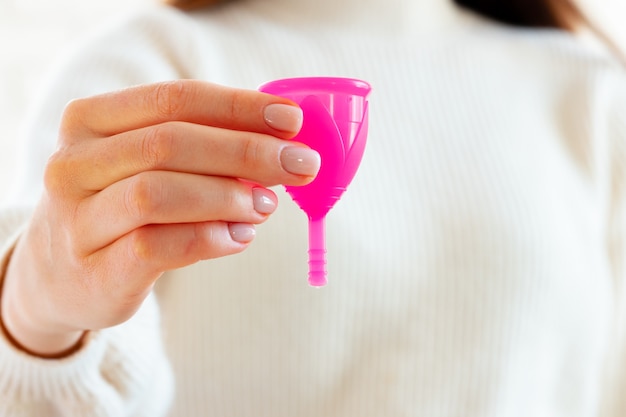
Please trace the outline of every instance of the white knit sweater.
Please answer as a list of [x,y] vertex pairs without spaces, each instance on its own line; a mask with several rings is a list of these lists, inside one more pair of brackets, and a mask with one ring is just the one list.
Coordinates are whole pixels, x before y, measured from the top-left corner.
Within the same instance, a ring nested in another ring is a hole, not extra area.
[[[306,281],[306,218],[279,188],[280,206],[245,253],[167,273],[139,313],[125,324],[92,334],[83,351],[59,361],[28,357],[0,338],[0,416],[86,416],[353,417],[357,416],[482,417],[623,417],[626,413],[626,115],[626,80],[620,67],[583,49],[571,36],[560,32],[511,29],[454,9],[454,21],[422,31],[411,25],[410,0],[394,0],[390,7],[368,12],[368,6],[390,4],[384,0],[364,1],[359,17],[343,22],[325,16],[325,7],[341,8],[342,1],[309,1],[307,12],[297,13],[305,0],[243,0],[191,15],[164,8],[145,11],[94,35],[56,73],[29,120],[25,143],[25,170],[18,173],[17,192],[0,216],[4,259],[29,213],[16,203],[32,203],[40,193],[43,166],[54,146],[60,113],[68,100],[135,84],[180,78],[195,78],[252,89],[269,80],[291,76],[326,75],[362,78],[372,83],[369,144],[359,174],[327,219],[329,286],[312,290]],[[167,411],[175,387],[173,408]]]

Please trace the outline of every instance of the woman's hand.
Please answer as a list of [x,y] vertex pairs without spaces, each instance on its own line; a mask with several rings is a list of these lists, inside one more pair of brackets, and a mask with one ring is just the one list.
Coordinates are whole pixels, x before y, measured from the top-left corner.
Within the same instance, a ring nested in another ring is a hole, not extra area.
[[133,315],[163,272],[207,259],[242,252],[254,237],[254,225],[263,222],[276,209],[276,195],[265,187],[279,184],[302,185],[313,179],[319,167],[319,155],[305,146],[284,140],[296,135],[303,117],[299,109],[287,100],[253,91],[233,89],[196,81],[176,81],[136,87],[104,95],[73,101],[67,107],[62,118],[58,151],[50,158],[45,175],[45,192],[26,231],[16,246],[5,278],[1,311],[5,327],[21,348],[42,356],[60,356],[76,345],[85,330],[106,328],[123,322]]

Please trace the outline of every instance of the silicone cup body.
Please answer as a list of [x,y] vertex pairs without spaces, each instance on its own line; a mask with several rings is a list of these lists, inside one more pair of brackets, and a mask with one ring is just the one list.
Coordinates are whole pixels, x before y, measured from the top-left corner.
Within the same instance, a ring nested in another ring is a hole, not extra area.
[[317,177],[308,185],[297,187],[286,187],[287,191],[309,218],[309,283],[313,286],[322,286],[326,284],[325,216],[347,188],[354,176],[362,158],[367,137],[368,123],[368,96],[371,90],[370,84],[357,79],[328,77],[307,77],[277,80],[261,85],[260,91],[290,99],[302,108],[304,119],[302,129],[293,140],[301,142],[316,150],[321,155],[321,166]]

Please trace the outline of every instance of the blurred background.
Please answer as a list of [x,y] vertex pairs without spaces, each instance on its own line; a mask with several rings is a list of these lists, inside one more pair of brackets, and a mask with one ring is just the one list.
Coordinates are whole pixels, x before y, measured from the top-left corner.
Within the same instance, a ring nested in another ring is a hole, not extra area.
[[[127,13],[131,10],[159,0],[0,0],[0,123],[2,134],[0,138],[0,201],[8,188],[11,178],[11,172],[14,167],[14,152],[21,121],[29,103],[38,92],[38,86],[44,74],[64,50],[68,48],[88,30],[103,21]],[[626,48],[626,0],[581,0],[580,5],[622,48]]]
[[15,163],[14,158],[15,147],[22,118],[29,104],[36,95],[43,77],[62,53],[96,25],[158,0],[0,0],[0,125],[2,133],[0,137],[0,201],[8,188],[12,177],[11,173]]

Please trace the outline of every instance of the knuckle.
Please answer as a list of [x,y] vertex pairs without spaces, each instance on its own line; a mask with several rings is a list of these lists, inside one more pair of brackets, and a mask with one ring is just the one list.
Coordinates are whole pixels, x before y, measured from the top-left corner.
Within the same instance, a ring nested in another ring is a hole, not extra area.
[[194,225],[194,237],[186,249],[193,257],[194,262],[202,260],[214,259],[222,256],[239,252],[243,250],[241,247],[228,244],[230,238],[226,235],[229,233],[227,224],[219,222],[211,222],[209,223],[202,223]]
[[241,118],[242,110],[245,106],[246,101],[247,101],[244,93],[242,90],[234,89],[229,91],[225,98],[224,108],[226,113],[226,117],[233,123],[238,123]]
[[174,150],[174,126],[170,122],[148,129],[146,134],[143,138],[141,144],[141,154],[144,160],[145,165],[150,168],[160,168],[164,166],[167,161],[171,158]]
[[183,106],[190,94],[189,90],[191,89],[190,84],[182,80],[176,80],[157,84],[154,91],[154,101],[155,109],[158,115],[168,119],[172,118],[179,114]]
[[259,167],[262,156],[262,146],[260,141],[256,140],[252,137],[246,137],[241,143],[239,150],[239,158],[243,166],[249,169],[254,169]]
[[240,100],[240,94],[235,90],[227,97],[229,97],[227,109],[228,109],[228,115],[231,119],[235,119],[238,113],[239,104],[238,104]]
[[59,149],[50,156],[45,167],[43,176],[44,186],[47,191],[53,194],[61,193],[67,190],[71,182],[69,173],[71,170],[70,166],[71,164],[63,151]]
[[185,244],[180,247],[182,258],[186,260],[185,264],[191,264],[203,259],[202,254],[207,251],[205,244],[205,235],[206,237],[205,229],[207,229],[206,225],[201,223],[196,223],[191,226],[191,233]]
[[220,246],[221,242],[215,231],[216,224],[212,223],[194,224],[194,238],[191,243],[186,249],[190,253],[194,253],[196,261],[210,259],[215,257],[215,253]]
[[148,234],[142,227],[133,231],[130,237],[129,242],[129,254],[131,258],[134,261],[141,263],[144,263],[152,259],[154,253],[154,249]]
[[237,191],[237,186],[232,188],[227,188],[223,189],[219,195],[221,201],[220,202],[222,207],[226,208],[226,210],[233,212],[237,210],[239,206],[240,199],[239,194]]
[[63,110],[60,126],[60,139],[62,140],[73,135],[73,134],[82,124],[83,115],[85,111],[85,99],[73,99],[66,104]]
[[238,184],[238,186],[232,188],[222,194],[222,203],[229,213],[229,217],[231,217],[235,220],[249,220],[247,214],[252,211],[252,202],[250,198],[248,189]]
[[159,182],[156,178],[152,178],[148,173],[142,173],[133,177],[125,191],[124,206],[125,212],[132,218],[145,221],[149,220],[151,214],[158,204],[161,192]]

